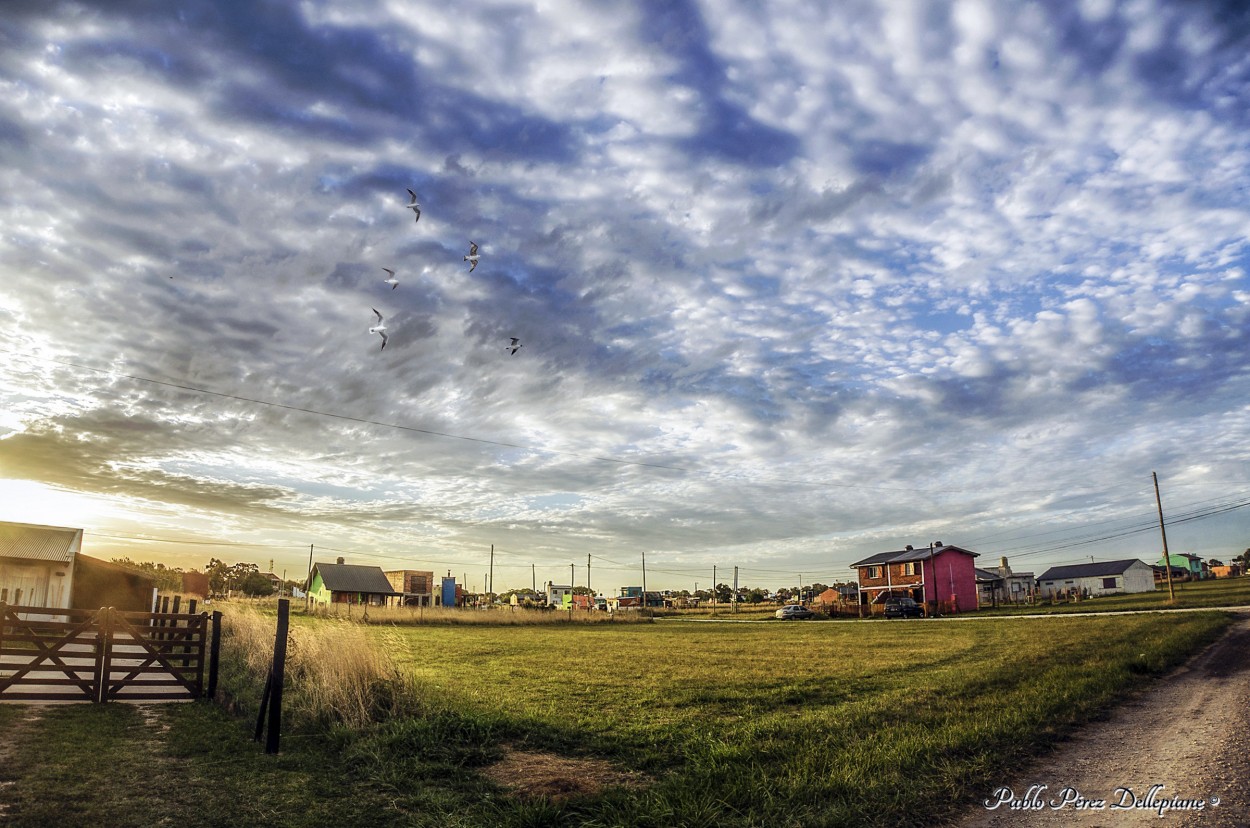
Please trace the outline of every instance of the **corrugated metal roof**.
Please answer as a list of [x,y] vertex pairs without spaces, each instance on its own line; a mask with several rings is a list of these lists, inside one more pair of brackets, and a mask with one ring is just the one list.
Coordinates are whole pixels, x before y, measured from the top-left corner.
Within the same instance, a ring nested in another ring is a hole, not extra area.
[[376,566],[341,564],[317,563],[314,567],[321,576],[326,588],[333,592],[353,592],[392,595],[400,595],[393,588],[382,569]]
[[1137,559],[1122,560],[1053,567],[1044,572],[1037,581],[1052,580],[1073,579],[1087,577],[1103,577],[1122,574],[1135,563],[1145,564]]
[[77,529],[4,522],[0,522],[0,557],[17,558],[62,563],[70,563],[81,542],[82,529]]

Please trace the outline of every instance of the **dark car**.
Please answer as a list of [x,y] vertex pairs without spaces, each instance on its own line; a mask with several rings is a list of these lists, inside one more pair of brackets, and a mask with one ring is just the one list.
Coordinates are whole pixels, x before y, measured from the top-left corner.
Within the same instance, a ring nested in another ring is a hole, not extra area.
[[808,619],[813,617],[815,613],[801,605],[786,605],[775,611],[775,617],[778,619]]
[[889,618],[923,617],[923,608],[910,597],[889,597],[884,604],[884,617]]

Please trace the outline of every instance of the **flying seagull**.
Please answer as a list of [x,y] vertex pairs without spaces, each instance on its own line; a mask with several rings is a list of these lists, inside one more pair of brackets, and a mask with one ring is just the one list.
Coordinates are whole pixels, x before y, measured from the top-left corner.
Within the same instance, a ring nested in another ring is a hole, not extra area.
[[523,346],[517,337],[510,337],[510,345],[505,347],[510,351],[510,355],[514,355]]
[[407,207],[409,209],[413,210],[415,215],[414,223],[419,220],[421,213],[421,208],[417,201],[417,197],[414,191],[408,188],[407,191],[411,196],[411,200]]
[[470,241],[470,250],[469,254],[463,257],[463,261],[467,261],[472,263],[469,273],[473,271],[476,267],[479,260],[478,249],[478,245],[472,241]]
[[378,324],[369,329],[369,333],[376,333],[380,335],[382,340],[382,345],[380,350],[384,350],[386,346],[388,337],[386,331],[382,314],[375,309],[372,309],[377,318]]
[[383,270],[389,274],[390,278],[383,280],[383,282],[392,286],[392,290],[398,286],[398,281],[395,277],[395,272],[391,269],[383,267]]

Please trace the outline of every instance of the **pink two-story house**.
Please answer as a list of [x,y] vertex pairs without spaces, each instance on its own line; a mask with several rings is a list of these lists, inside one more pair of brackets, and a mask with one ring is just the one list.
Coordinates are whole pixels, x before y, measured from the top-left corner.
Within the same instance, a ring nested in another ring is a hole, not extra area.
[[978,603],[974,558],[979,554],[957,547],[936,542],[930,547],[915,548],[909,545],[901,551],[879,553],[852,564],[858,574],[860,604],[867,605],[881,603],[890,595],[907,596],[927,606],[936,601],[942,611],[951,612],[976,610]]

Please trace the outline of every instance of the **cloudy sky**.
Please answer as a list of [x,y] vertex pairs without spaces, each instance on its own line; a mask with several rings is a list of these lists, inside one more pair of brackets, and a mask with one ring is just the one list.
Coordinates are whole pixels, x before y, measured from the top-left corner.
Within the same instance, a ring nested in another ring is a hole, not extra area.
[[[448,570],[481,587],[494,544],[496,589],[575,578],[603,590],[639,581],[645,554],[649,587],[705,587],[738,565],[742,582],[768,587],[852,578],[848,563],[872,553],[942,540],[1038,573],[1050,564],[1159,554],[1152,472],[1159,472],[1172,550],[1226,558],[1249,546],[1250,432],[1250,173],[1250,18],[1239,3],[775,2],[188,2],[81,4],[40,1],[5,5],[0,44],[0,519],[86,527],[85,553],[200,566],[213,556],[304,576],[311,544],[317,559]],[[375,307],[386,317],[387,345],[373,332]],[[472,240],[481,247],[475,271],[463,259]]]

